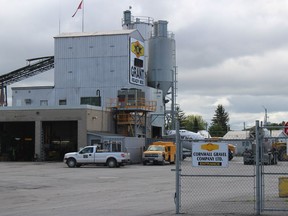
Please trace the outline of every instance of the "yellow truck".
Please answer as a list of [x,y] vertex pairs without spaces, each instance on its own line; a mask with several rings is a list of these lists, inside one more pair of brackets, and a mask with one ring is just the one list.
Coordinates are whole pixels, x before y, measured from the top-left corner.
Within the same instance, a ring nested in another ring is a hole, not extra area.
[[143,152],[142,162],[144,166],[145,165],[149,163],[155,164],[159,164],[163,165],[166,163],[175,163],[176,157],[176,146],[174,142],[157,141],[150,144],[147,150]]
[[228,154],[229,157],[228,158],[230,162],[233,158],[236,152],[236,146],[232,144],[228,144],[228,152],[229,156]]
[[[232,144],[228,144],[228,157],[229,161],[231,161],[235,155],[236,153],[236,146]],[[209,138],[209,141],[216,142],[218,142],[222,140],[222,138],[220,137],[213,137]]]

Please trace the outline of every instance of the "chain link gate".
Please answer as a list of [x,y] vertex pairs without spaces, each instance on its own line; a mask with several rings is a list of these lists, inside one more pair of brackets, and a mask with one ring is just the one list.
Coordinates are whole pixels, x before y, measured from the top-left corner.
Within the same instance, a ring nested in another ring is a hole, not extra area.
[[178,134],[176,137],[177,151],[176,172],[176,192],[175,197],[176,213],[193,214],[203,214],[207,215],[216,214],[258,214],[269,211],[287,211],[287,205],[288,198],[284,199],[279,196],[279,181],[286,176],[288,162],[281,161],[276,164],[269,163],[266,163],[266,153],[264,154],[263,144],[266,138],[263,137],[262,130],[263,128],[259,126],[259,122],[256,121],[254,138],[249,137],[245,140],[233,139],[222,140],[223,143],[236,142],[248,143],[255,148],[254,163],[248,165],[244,165],[244,160],[241,155],[233,158],[229,163],[228,167],[193,167],[191,158],[180,161],[183,143],[190,142],[192,147],[192,143],[198,140],[192,140],[182,139]]
[[[288,214],[288,164],[288,153],[287,148],[288,138],[285,133],[277,137],[272,134],[273,130],[270,130],[270,137],[266,138],[259,132],[259,147],[260,151],[259,178],[259,183],[260,187],[259,194],[259,208],[257,212],[279,212],[283,214]],[[274,152],[277,160],[276,164],[269,166],[265,166],[263,163],[263,158],[265,155],[264,150],[265,142],[272,143],[271,149],[273,150],[272,153]],[[270,125],[269,129],[279,129],[284,131],[285,126],[281,127],[271,127]],[[258,131],[263,131],[263,130],[268,128],[265,126],[262,127],[258,125]],[[257,121],[256,126],[257,128]]]

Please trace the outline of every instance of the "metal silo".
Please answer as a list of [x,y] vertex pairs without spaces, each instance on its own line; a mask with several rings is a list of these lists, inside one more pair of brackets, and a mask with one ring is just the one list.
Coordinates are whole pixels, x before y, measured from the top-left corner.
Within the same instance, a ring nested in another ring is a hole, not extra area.
[[154,22],[153,18],[149,17],[141,16],[133,17],[130,10],[125,10],[127,11],[124,11],[122,22],[122,28],[125,29],[137,29],[140,33],[144,39],[145,41],[149,39],[152,33],[153,27],[153,22]]
[[172,35],[168,35],[167,27],[168,21],[159,21],[154,23],[154,31],[152,36],[149,41],[149,49],[148,72],[148,85],[155,88],[162,89],[164,98],[167,94],[168,90],[172,87],[173,83],[175,66],[175,41]]

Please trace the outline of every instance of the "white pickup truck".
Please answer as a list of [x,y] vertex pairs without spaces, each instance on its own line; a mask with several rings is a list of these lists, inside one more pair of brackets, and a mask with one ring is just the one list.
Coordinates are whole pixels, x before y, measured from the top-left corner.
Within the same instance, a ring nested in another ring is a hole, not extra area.
[[81,165],[92,164],[97,164],[106,165],[111,168],[123,166],[128,163],[130,162],[130,154],[126,152],[109,152],[108,150],[102,149],[97,145],[93,146],[87,146],[82,149],[78,152],[65,153],[64,158],[64,163],[66,163],[68,167],[72,168],[76,167],[80,167]]

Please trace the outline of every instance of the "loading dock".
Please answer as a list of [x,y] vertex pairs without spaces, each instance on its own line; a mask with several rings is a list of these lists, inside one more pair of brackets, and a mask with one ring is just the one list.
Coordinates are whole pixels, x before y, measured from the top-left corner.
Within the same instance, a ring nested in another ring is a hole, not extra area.
[[44,158],[45,161],[59,161],[63,160],[64,154],[68,152],[72,152],[77,151],[77,121],[44,121],[46,122],[42,122],[43,138],[43,145],[41,151],[41,158]]
[[35,122],[0,122],[0,161],[32,161],[34,157],[35,137]]
[[62,161],[65,153],[69,152],[76,151],[81,147],[88,145],[87,138],[87,131],[103,131],[113,133],[114,128],[113,124],[105,124],[101,122],[110,122],[112,118],[111,113],[100,111],[91,106],[85,105],[80,107],[55,107],[54,109],[46,107],[27,108],[23,109],[7,107],[0,109],[0,161],[31,161],[35,160],[44,161]]

